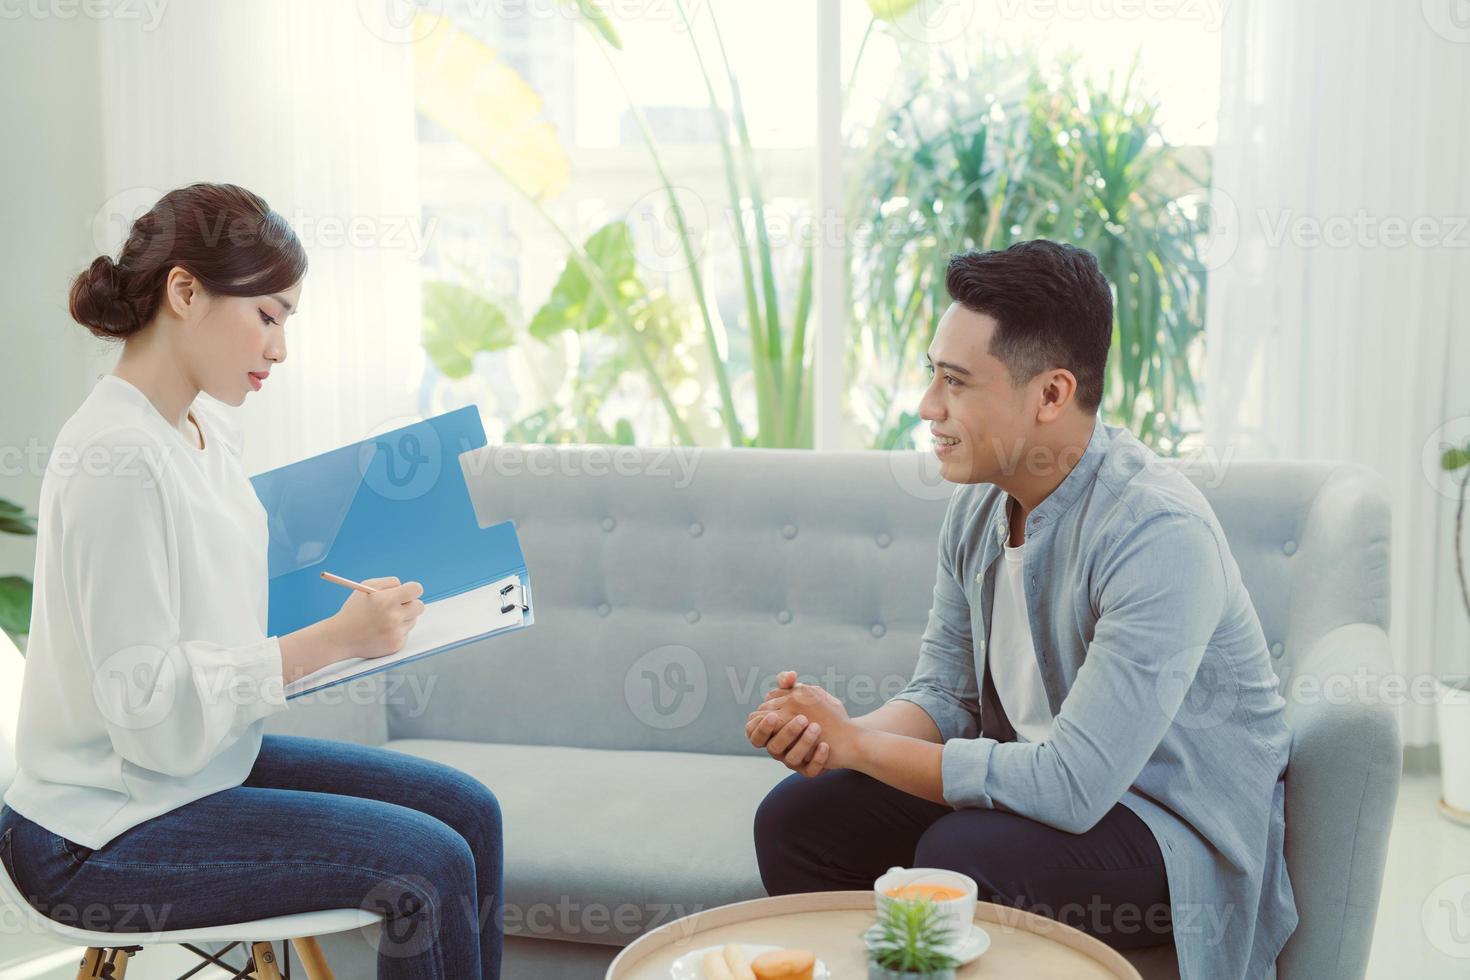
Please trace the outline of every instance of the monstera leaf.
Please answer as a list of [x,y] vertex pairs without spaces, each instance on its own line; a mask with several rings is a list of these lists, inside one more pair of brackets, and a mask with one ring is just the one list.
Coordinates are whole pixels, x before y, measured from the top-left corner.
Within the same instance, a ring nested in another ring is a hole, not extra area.
[[423,302],[423,347],[436,367],[447,377],[454,379],[464,378],[471,372],[474,353],[484,351],[497,351],[513,345],[515,333],[505,312],[489,299],[471,289],[448,282],[429,282],[424,285]]
[[[543,341],[559,332],[567,330],[583,333],[610,325],[613,315],[597,294],[579,262],[569,258],[547,301],[533,317],[529,329],[532,335]],[[601,227],[587,239],[584,248],[585,255],[600,272],[617,298],[629,304],[635,301],[647,291],[637,276],[633,240],[627,224],[620,220]]]

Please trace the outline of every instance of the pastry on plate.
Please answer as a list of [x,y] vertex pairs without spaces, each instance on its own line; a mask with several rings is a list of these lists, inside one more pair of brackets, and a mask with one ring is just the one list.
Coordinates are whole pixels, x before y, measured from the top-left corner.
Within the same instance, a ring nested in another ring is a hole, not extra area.
[[813,951],[797,949],[784,949],[764,953],[751,961],[751,968],[757,980],[812,980],[816,959]]

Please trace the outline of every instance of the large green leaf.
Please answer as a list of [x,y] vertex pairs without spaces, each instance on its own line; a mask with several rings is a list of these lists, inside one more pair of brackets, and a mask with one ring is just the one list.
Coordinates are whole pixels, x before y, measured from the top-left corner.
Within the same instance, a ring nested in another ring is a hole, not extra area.
[[32,584],[28,579],[18,576],[0,577],[0,627],[10,634],[25,634],[29,632],[33,589]]
[[0,497],[0,533],[7,533],[25,536],[31,536],[36,535],[35,518],[26,514],[21,506]]
[[0,514],[0,533],[6,533],[25,536],[32,536],[36,535],[35,518],[23,515]]
[[495,351],[511,346],[516,336],[505,312],[491,300],[476,291],[449,282],[427,282],[423,287],[423,346],[436,367],[448,378],[461,379],[470,373],[474,354],[483,351]]
[[[613,314],[602,301],[579,263],[569,259],[547,301],[532,318],[529,329],[533,336],[544,341],[558,332],[569,330],[581,333],[607,326],[613,322]],[[615,296],[631,302],[647,292],[637,277],[633,239],[626,223],[619,219],[600,228],[589,237],[584,247],[587,257],[601,272]]]

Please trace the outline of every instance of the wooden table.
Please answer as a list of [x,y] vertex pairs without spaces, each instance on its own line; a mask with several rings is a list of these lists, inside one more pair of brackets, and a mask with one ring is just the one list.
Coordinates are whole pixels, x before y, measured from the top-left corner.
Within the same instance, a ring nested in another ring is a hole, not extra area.
[[[734,942],[810,949],[828,966],[833,980],[867,980],[866,948],[859,935],[876,921],[874,897],[870,890],[800,894],[759,899],[710,909],[665,924],[629,944],[612,962],[605,980],[668,980],[673,961],[694,949]],[[1142,980],[1121,955],[1097,939],[1053,920],[1004,906],[980,902],[974,919],[990,934],[991,947],[974,962],[957,970],[957,980]]]

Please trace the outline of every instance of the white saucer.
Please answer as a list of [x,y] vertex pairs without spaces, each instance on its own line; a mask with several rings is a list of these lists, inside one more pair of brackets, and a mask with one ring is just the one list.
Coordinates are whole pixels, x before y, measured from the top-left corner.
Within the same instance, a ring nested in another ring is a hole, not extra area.
[[[672,980],[704,980],[703,961],[705,954],[712,951],[719,952],[724,949],[723,944],[701,948],[682,955],[671,964],[670,973]],[[763,953],[784,948],[779,946],[742,943],[740,945],[748,961],[752,960]],[[826,966],[819,958],[814,965],[813,980],[828,980],[830,975]]]
[[991,942],[991,938],[983,928],[973,924],[970,933],[960,941],[951,945],[950,954],[958,960],[960,965],[966,965],[972,962],[989,949]]
[[[946,951],[958,961],[958,965],[963,966],[972,962],[985,952],[991,946],[991,940],[987,932],[979,925],[972,925],[969,934],[956,943],[950,944]],[[878,928],[876,924],[864,932],[864,937],[870,944]]]

